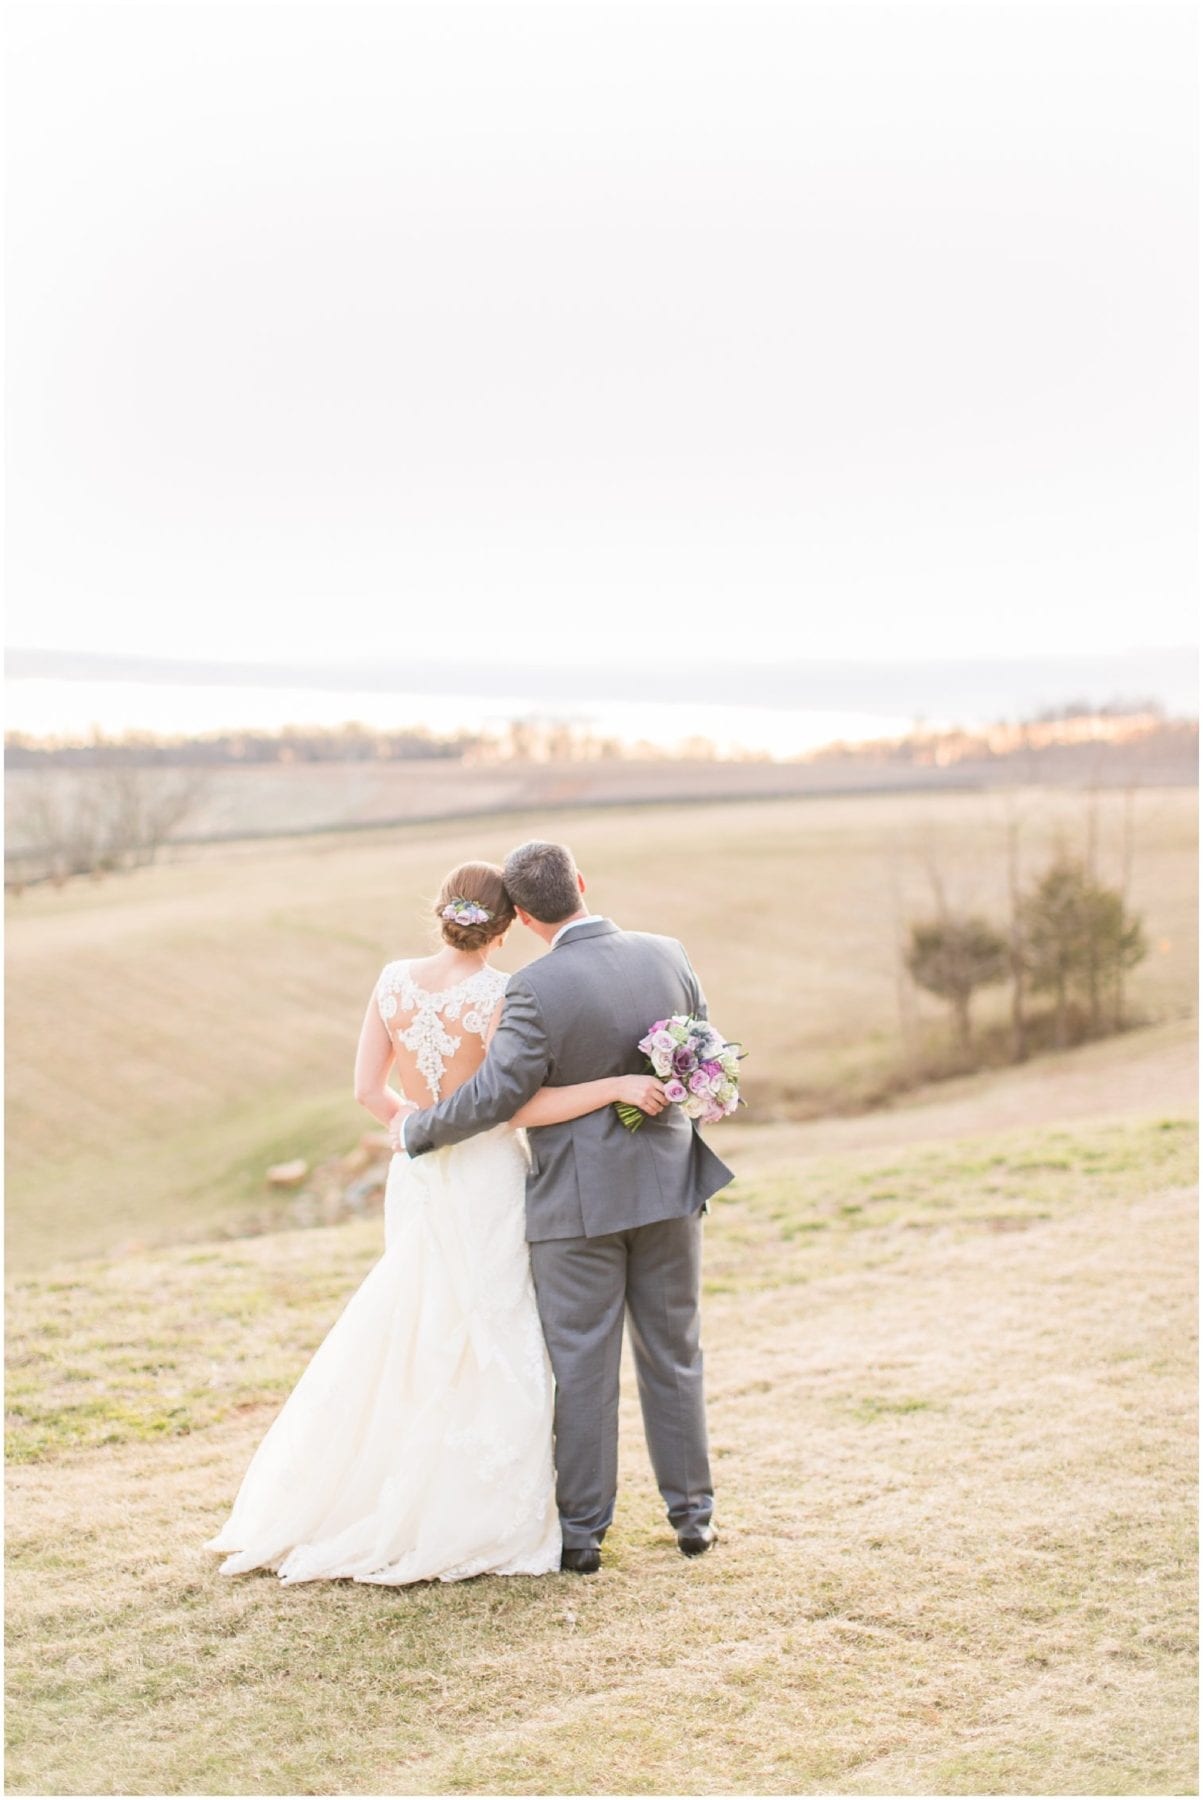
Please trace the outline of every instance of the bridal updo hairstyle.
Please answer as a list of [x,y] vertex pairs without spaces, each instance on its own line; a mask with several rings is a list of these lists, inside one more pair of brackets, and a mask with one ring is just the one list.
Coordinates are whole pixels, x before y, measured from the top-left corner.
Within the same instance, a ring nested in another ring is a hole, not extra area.
[[[460,951],[477,951],[503,934],[515,919],[514,907],[504,883],[502,868],[489,863],[474,861],[459,866],[446,875],[434,906],[434,912],[444,942]],[[492,915],[487,921],[470,924],[442,917],[444,908],[457,898],[476,902]]]

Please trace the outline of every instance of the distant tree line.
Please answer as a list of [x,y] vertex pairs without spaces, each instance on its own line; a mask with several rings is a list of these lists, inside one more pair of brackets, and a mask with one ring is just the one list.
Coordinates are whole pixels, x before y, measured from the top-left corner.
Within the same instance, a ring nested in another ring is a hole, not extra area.
[[[472,763],[535,762],[715,760],[719,750],[706,736],[689,736],[672,749],[646,741],[629,744],[595,730],[587,720],[532,715],[512,719],[494,728],[440,734],[421,726],[373,727],[354,720],[334,726],[289,725],[274,731],[245,729],[193,735],[163,735],[139,730],[111,736],[96,729],[86,741],[44,738],[13,730],[5,736],[7,766],[12,770],[61,767],[240,767],[261,765],[456,760]],[[1165,719],[1158,702],[1115,702],[1099,707],[1073,701],[1028,720],[996,723],[980,729],[928,729],[918,723],[903,737],[852,743],[836,742],[787,759],[799,763],[840,761],[923,767],[974,761],[1003,765],[1016,759],[1030,776],[1038,772],[1032,760],[1039,753],[1040,772],[1063,774],[1096,770],[1108,759],[1192,769],[1198,756],[1198,721]],[[764,760],[768,753],[743,752],[732,760]]]
[[1035,718],[1019,721],[1000,720],[979,728],[929,729],[917,723],[910,732],[895,738],[853,743],[839,741],[823,747],[802,760],[950,767],[964,763],[1019,766],[1023,779],[1076,777],[1084,782],[1103,779],[1108,772],[1146,766],[1173,779],[1196,779],[1200,727],[1196,719],[1168,719],[1153,702],[1138,714],[1116,706],[1089,706],[1083,702],[1052,709]]
[[1163,720],[1166,716],[1164,704],[1155,697],[1135,698],[1116,698],[1100,704],[1084,699],[1074,699],[1041,709],[1032,714],[1030,722],[1041,723],[1084,718],[1132,718],[1139,717]]
[[277,731],[239,730],[192,736],[163,736],[147,732],[129,732],[112,736],[96,731],[86,742],[57,742],[18,732],[7,733],[4,741],[8,768],[87,767],[211,767],[300,763],[334,763],[458,758],[480,741],[478,734],[460,733],[442,737],[421,727],[383,730],[352,722],[332,727],[285,727]]

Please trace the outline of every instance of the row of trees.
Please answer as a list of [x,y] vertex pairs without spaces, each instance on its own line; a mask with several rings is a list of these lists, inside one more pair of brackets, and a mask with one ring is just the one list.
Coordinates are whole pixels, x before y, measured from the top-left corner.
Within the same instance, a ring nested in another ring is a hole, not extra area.
[[1076,1036],[1095,1036],[1124,1026],[1125,977],[1149,952],[1142,919],[1128,908],[1123,889],[1100,882],[1087,861],[1061,851],[1031,888],[1015,894],[1009,926],[1004,929],[979,914],[958,913],[943,905],[936,916],[912,922],[904,960],[914,982],[950,1005],[959,1049],[968,1054],[972,1045],[971,1003],[978,990],[1010,981],[1012,1054],[1017,1061],[1029,1054],[1030,996],[1051,997],[1054,1043],[1062,1048]]
[[[39,737],[18,730],[5,735],[5,757],[8,770],[60,767],[248,765],[417,761],[433,759],[480,763],[621,760],[767,760],[768,752],[724,748],[703,733],[683,737],[672,749],[647,741],[621,740],[585,715],[563,717],[554,712],[479,722],[479,726],[443,734],[418,725],[387,728],[354,721],[328,726],[292,723],[273,730],[244,729],[173,735],[134,730],[111,735],[95,727],[85,741]],[[942,767],[969,761],[1027,771],[1046,760],[1049,768],[1090,770],[1117,780],[1119,767],[1156,766],[1190,775],[1197,755],[1198,721],[1167,719],[1155,702],[1132,702],[1127,712],[1119,701],[1099,708],[1076,702],[1029,720],[1005,721],[974,730],[925,727],[920,721],[903,737],[852,743],[836,742],[786,759],[795,762],[850,762],[886,766]]]
[[[1061,1048],[1071,1041],[1124,1029],[1127,976],[1150,952],[1143,918],[1128,905],[1135,862],[1135,787],[1124,790],[1118,847],[1118,882],[1103,881],[1099,871],[1100,793],[1095,787],[1084,795],[1084,841],[1079,852],[1059,837],[1052,856],[1032,881],[1024,882],[1019,867],[1019,815],[1013,802],[1007,811],[1007,884],[1010,917],[1001,924],[977,911],[951,905],[931,845],[923,851],[936,908],[903,931],[895,885],[895,915],[899,920],[900,1004],[907,978],[951,1007],[956,1047],[964,1059],[972,1048],[972,1001],[981,988],[1010,984],[1010,1058],[1023,1063],[1035,1037]],[[1053,1006],[1036,1010],[1041,998]],[[904,1003],[904,1036],[909,1008]]]
[[333,726],[287,725],[277,730],[239,729],[200,734],[163,735],[143,730],[110,735],[96,728],[85,742],[39,738],[23,732],[8,732],[5,737],[5,763],[9,769],[232,766],[442,759],[459,759],[478,742],[478,735],[464,732],[443,736],[422,728],[377,729],[356,721]]
[[[96,729],[86,742],[41,739],[20,731],[5,734],[5,761],[10,771],[61,768],[247,766],[378,763],[438,760],[475,764],[641,760],[716,760],[719,754],[716,744],[702,735],[686,739],[672,751],[647,741],[629,743],[594,729],[588,720],[535,715],[510,719],[492,726],[441,735],[424,727],[385,729],[354,721],[331,727],[288,725],[273,731],[245,729],[174,737],[136,730],[110,736]],[[732,760],[766,760],[767,753],[744,753]]]

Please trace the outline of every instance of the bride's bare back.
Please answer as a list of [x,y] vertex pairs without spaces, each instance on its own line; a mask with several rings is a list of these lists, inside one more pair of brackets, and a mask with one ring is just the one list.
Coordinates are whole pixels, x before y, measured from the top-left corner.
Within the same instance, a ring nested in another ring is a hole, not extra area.
[[429,965],[439,959],[402,959],[388,963],[379,976],[375,992],[377,1007],[392,1044],[399,1091],[405,1099],[424,1107],[448,1096],[479,1069],[486,1052],[486,1035],[509,978],[486,965],[442,988],[424,985],[432,979]]

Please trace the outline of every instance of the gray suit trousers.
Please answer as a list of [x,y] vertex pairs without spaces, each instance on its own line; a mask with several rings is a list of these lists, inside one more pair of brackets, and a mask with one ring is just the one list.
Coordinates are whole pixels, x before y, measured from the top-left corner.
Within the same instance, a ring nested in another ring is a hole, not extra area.
[[709,1521],[714,1507],[704,1403],[700,1316],[701,1212],[602,1235],[532,1241],[529,1247],[540,1316],[556,1381],[555,1444],[558,1507],[565,1547],[597,1548],[613,1518],[617,1484],[619,1373],[624,1316],[628,1315],[648,1450],[670,1521],[677,1530]]

